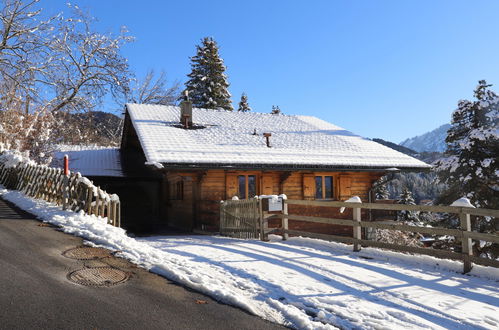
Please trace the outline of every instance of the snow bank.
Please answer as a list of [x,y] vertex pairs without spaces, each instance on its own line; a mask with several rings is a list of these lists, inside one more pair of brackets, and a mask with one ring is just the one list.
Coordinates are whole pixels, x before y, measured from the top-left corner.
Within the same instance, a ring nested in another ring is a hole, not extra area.
[[21,153],[17,151],[3,150],[1,154],[0,155],[0,164],[4,164],[5,168],[11,168],[16,166],[21,163],[28,164],[36,164],[28,158],[26,154]]
[[127,236],[124,230],[107,224],[105,220],[99,217],[62,210],[44,201],[31,199],[16,191],[0,190],[0,196],[37,216],[44,221],[61,226],[62,231],[86,238],[92,244],[119,251],[119,255],[155,273],[209,295],[220,301],[234,305],[274,322],[298,329],[332,329],[337,327],[345,329],[399,329],[403,328],[460,329],[497,329],[499,325],[499,291],[497,286],[499,270],[475,265],[470,275],[461,275],[462,263],[425,256],[415,256],[369,248],[354,254],[351,246],[314,239],[295,237],[283,242],[280,236],[270,235],[270,242],[206,236],[153,237],[136,239]]

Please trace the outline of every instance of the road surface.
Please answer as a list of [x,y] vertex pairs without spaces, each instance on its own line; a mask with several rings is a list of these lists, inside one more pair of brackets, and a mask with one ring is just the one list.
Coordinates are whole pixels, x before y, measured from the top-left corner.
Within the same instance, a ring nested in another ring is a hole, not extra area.
[[[275,329],[283,328],[233,307],[218,303],[208,297],[185,288],[140,268],[122,259],[113,257],[97,260],[82,261],[68,258],[62,255],[64,251],[82,245],[82,239],[62,233],[54,227],[46,225],[8,203],[0,199],[0,329],[211,329]],[[87,267],[107,266],[108,264],[132,275],[127,282],[109,287],[85,286],[68,281],[67,276],[69,272]]]

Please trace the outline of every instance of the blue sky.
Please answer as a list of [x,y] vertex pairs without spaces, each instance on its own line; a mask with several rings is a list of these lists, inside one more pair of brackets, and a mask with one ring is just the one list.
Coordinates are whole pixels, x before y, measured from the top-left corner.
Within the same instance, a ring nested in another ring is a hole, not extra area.
[[[123,53],[129,60],[133,70],[141,77],[149,69],[166,72],[172,81],[177,80],[184,82],[190,70],[189,56],[195,55],[195,46],[204,36],[213,36],[220,46],[220,52],[226,65],[235,108],[242,92],[246,92],[253,110],[259,112],[270,112],[272,105],[278,105],[285,114],[301,114],[317,116],[366,137],[378,137],[395,142],[424,133],[450,121],[450,116],[459,99],[470,98],[478,80],[485,79],[490,83],[499,85],[499,1],[367,1],[218,1],[80,0],[73,3],[89,10],[99,21],[98,26],[101,31],[118,31],[120,26],[126,25],[137,41],[124,48]],[[44,0],[41,4],[50,12],[63,10],[65,1],[55,2]]]

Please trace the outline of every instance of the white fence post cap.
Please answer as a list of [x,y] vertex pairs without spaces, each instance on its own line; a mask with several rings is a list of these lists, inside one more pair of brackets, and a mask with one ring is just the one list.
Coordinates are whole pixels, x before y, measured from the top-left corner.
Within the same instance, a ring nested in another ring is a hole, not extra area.
[[477,208],[475,206],[471,204],[470,200],[468,198],[462,197],[452,203],[450,206],[461,207]]
[[[358,196],[352,196],[352,197],[345,201],[343,202],[350,203],[362,203],[361,198]],[[345,209],[345,207],[341,207],[340,209],[340,213],[343,213]]]

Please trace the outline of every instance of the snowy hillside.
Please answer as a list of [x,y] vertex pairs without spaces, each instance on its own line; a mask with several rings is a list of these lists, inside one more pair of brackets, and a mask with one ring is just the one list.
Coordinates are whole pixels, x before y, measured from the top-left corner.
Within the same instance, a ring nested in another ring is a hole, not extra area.
[[420,152],[426,151],[433,152],[445,152],[446,146],[445,139],[447,135],[447,131],[450,127],[450,124],[444,124],[436,129],[422,135],[407,139],[401,142],[400,145],[414,150]]

